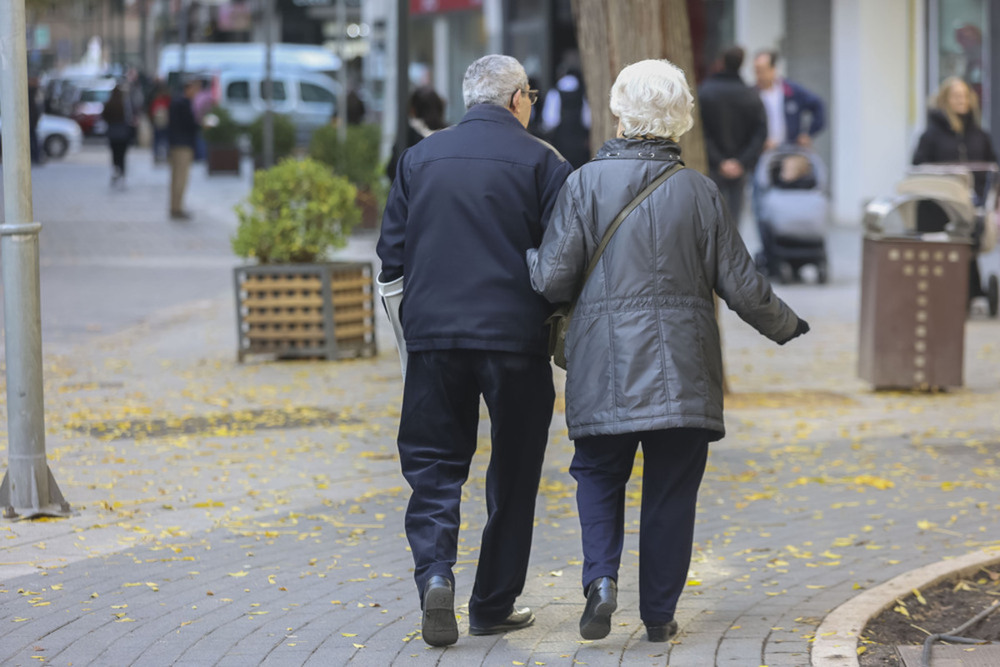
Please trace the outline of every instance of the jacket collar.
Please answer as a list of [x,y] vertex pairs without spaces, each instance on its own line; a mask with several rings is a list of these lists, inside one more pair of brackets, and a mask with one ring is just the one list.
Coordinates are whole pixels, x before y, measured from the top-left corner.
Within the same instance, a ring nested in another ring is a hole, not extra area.
[[483,121],[496,122],[506,124],[512,124],[519,128],[524,129],[519,120],[507,109],[498,105],[492,104],[484,103],[482,104],[477,104],[469,108],[460,122],[460,124],[464,124],[470,121]]
[[680,161],[680,148],[676,142],[664,139],[637,139],[613,138],[605,143],[600,149],[594,159],[646,159],[664,161]]

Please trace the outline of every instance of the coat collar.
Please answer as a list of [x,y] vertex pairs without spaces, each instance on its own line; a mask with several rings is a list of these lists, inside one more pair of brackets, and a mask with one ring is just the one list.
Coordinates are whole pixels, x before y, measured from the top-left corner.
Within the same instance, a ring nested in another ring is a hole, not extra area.
[[483,121],[496,122],[506,124],[512,124],[519,128],[524,129],[519,120],[507,109],[498,105],[492,104],[484,103],[482,104],[477,104],[469,108],[460,122],[460,124],[464,124],[470,121]]
[[660,139],[637,139],[615,138],[606,142],[600,149],[594,159],[598,160],[605,159],[647,159],[663,161],[679,161],[681,156],[680,148],[677,143],[670,140]]

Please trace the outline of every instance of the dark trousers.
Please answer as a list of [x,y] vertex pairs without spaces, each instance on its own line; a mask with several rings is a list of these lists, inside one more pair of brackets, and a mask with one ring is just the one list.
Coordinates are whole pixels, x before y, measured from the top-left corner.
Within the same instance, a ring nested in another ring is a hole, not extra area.
[[639,443],[643,451],[643,477],[640,521],[639,570],[640,618],[647,624],[660,624],[672,621],[678,600],[685,586],[692,552],[697,495],[707,460],[709,431],[679,428],[618,435],[578,438],[570,472],[578,484],[577,497],[584,553],[583,577],[584,591],[595,579],[606,576],[617,580],[624,540],[625,493]]
[[469,605],[470,624],[483,626],[496,624],[508,616],[525,582],[533,529],[535,503],[554,400],[551,365],[546,357],[474,350],[410,352],[405,380],[398,443],[402,473],[412,489],[404,523],[415,564],[415,581],[421,595],[429,577],[441,574],[454,582],[452,570],[457,558],[461,493],[477,444],[481,394],[490,413],[492,448],[486,478],[487,519],[482,536],[475,582]]
[[739,227],[745,193],[746,175],[737,179],[729,179],[722,177],[718,172],[714,172],[709,175],[717,186],[725,202],[734,225]]
[[112,156],[112,160],[116,175],[125,176],[125,160],[126,154],[129,144],[128,140],[109,140]]

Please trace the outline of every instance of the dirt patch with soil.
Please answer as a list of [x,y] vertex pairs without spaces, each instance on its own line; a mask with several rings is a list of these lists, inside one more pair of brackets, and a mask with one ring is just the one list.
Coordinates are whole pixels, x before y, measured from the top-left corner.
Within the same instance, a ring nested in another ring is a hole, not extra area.
[[[865,649],[859,657],[860,667],[898,667],[902,665],[894,649],[898,645],[922,645],[928,635],[949,632],[962,625],[995,603],[1000,604],[1000,565],[994,565],[957,580],[944,581],[924,590],[911,592],[908,596],[896,600],[877,616],[870,620],[864,630],[859,645]],[[960,636],[1000,642],[1000,608],[962,632]]]

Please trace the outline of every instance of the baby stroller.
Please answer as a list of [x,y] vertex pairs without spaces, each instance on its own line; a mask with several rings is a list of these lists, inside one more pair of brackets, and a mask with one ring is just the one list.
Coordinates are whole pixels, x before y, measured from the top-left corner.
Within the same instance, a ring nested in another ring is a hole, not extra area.
[[826,169],[822,161],[814,152],[795,146],[783,146],[761,156],[755,171],[754,208],[763,249],[754,257],[759,270],[786,283],[798,281],[800,269],[806,265],[815,265],[819,284],[825,284],[829,278],[825,236],[825,230],[828,214],[828,200],[826,194]]
[[997,165],[986,163],[957,163],[953,164],[926,164],[913,168],[896,187],[897,193],[894,203],[900,215],[896,223],[902,233],[915,234],[947,234],[968,239],[972,245],[973,254],[970,261],[968,298],[970,307],[975,299],[986,298],[990,317],[997,317],[1000,298],[1000,284],[996,275],[989,275],[984,286],[980,272],[977,256],[991,252],[997,244],[997,203],[1000,186]]

